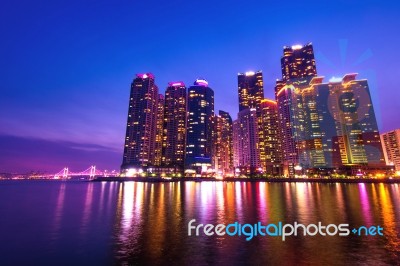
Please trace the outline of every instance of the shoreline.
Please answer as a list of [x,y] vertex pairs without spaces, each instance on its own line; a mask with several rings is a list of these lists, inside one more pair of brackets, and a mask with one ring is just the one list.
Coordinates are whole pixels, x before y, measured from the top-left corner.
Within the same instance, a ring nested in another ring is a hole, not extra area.
[[338,179],[330,178],[332,179],[316,178],[226,178],[222,179],[210,178],[173,178],[169,179],[149,177],[137,177],[133,178],[121,177],[99,177],[88,182],[128,182],[132,181],[135,182],[148,182],[152,183],[165,182],[259,182],[282,183],[286,182],[291,183],[305,182],[314,183],[375,183],[396,184],[400,184],[400,178],[386,179],[372,179],[368,178],[362,179]]
[[347,183],[351,184],[366,183],[377,184],[381,183],[386,184],[400,184],[400,178],[384,179],[373,179],[369,178],[351,179],[322,178],[226,178],[222,179],[212,178],[173,178],[169,179],[157,177],[98,177],[92,180],[86,179],[58,179],[36,178],[7,179],[0,179],[0,181],[46,181],[55,182],[60,181],[64,182],[68,181],[75,182],[133,182],[156,183],[185,182],[248,182],[252,183],[256,182],[279,183]]

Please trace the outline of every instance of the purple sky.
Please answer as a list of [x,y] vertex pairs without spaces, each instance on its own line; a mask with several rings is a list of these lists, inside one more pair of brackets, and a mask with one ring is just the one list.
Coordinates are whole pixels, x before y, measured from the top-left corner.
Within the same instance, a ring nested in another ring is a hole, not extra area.
[[216,109],[228,110],[234,119],[238,110],[237,73],[252,70],[263,70],[265,96],[273,98],[274,79],[280,78],[280,60],[283,45],[313,43],[317,59],[317,73],[328,80],[333,76],[340,77],[349,72],[358,72],[360,78],[368,78],[381,132],[400,128],[400,117],[397,113],[399,107],[400,91],[397,87],[400,70],[398,47],[400,42],[398,12],[400,5],[392,1],[388,3],[372,1],[338,1],[326,3],[322,1],[286,1],[282,3],[266,1],[200,1],[148,1],[137,3],[130,1],[107,2],[103,1],[6,1],[0,10],[0,56],[1,83],[0,89],[0,171],[24,172],[32,170],[57,171],[66,166],[75,171],[83,170],[95,163],[99,169],[118,169],[121,161],[130,86],[130,82],[136,73],[153,72],[160,90],[164,92],[169,81],[182,80],[189,86],[198,77],[205,77],[215,92]]

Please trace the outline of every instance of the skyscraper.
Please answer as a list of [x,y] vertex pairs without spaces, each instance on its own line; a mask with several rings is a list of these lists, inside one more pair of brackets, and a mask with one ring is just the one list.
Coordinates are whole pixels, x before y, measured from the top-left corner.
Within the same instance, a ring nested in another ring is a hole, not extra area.
[[236,120],[234,120],[232,124],[233,134],[233,164],[235,168],[240,167],[241,161],[241,149],[242,145],[241,141],[241,133],[240,122],[237,118]]
[[260,157],[259,137],[258,130],[258,125],[257,112],[255,108],[248,108],[243,110],[238,113],[238,119],[234,121],[233,126],[233,133],[235,142],[234,147],[235,167],[241,169],[242,173],[248,174],[252,174],[258,172],[261,166]]
[[[328,83],[324,83],[316,86],[321,93],[318,93],[318,98],[325,91],[329,91],[328,104],[328,110],[322,110],[330,113],[335,121],[336,129],[336,134],[338,137],[338,143],[337,147],[340,155],[340,163],[345,165],[354,164],[366,164],[370,166],[380,166],[384,165],[384,157],[377,123],[367,80],[356,80],[356,74],[351,73],[338,80],[332,80]],[[326,130],[324,124],[321,130]]]
[[280,174],[280,149],[278,137],[278,113],[277,102],[273,100],[267,99],[263,99],[260,104],[259,111],[259,124],[259,135],[260,157],[260,161],[262,169],[268,174],[272,175],[276,175]]
[[276,93],[276,98],[278,110],[278,118],[279,142],[281,150],[281,155],[283,167],[283,174],[286,176],[290,176],[294,175],[294,168],[298,163],[298,150],[295,141],[294,137],[293,118],[293,113],[292,109],[294,105],[292,95],[293,91],[289,89],[288,90],[289,86],[283,85]]
[[[383,167],[383,153],[379,137],[379,133],[367,81],[355,79],[356,74],[347,74],[343,78],[331,80],[327,83],[323,83],[323,77],[305,78],[289,80],[286,84],[277,94],[278,103],[283,97],[284,101],[280,107],[285,107],[286,113],[280,117],[281,127],[286,129],[289,133],[283,131],[283,153],[286,166],[298,167],[300,169],[323,169],[340,168],[346,166],[354,166]],[[289,176],[294,173],[287,169]]]
[[156,133],[155,145],[154,158],[154,164],[155,166],[159,166],[161,165],[162,157],[163,135],[163,131],[164,113],[164,97],[161,93],[158,96],[157,112]]
[[281,152],[284,174],[292,176],[294,173],[294,168],[298,163],[298,147],[295,141],[295,134],[293,126],[295,122],[294,120],[293,108],[296,103],[294,102],[292,97],[293,91],[287,89],[286,85],[291,82],[295,82],[298,80],[303,83],[309,83],[311,79],[317,75],[316,65],[314,55],[312,43],[305,45],[284,46],[281,61],[282,79],[276,80],[275,95],[278,107],[279,135],[279,141],[282,152]]
[[309,76],[316,76],[317,74],[316,65],[314,55],[313,47],[311,43],[301,46],[303,45],[286,46],[282,49],[284,53],[281,59],[282,79],[284,80],[288,80],[297,78],[301,78]]
[[185,164],[187,169],[195,171],[198,176],[200,174],[212,166],[213,134],[214,112],[214,91],[208,86],[208,82],[203,79],[197,79],[188,91],[188,109],[187,128],[186,159]]
[[184,82],[170,82],[166,90],[165,97],[164,123],[163,144],[163,153],[162,164],[165,166],[172,166],[181,168],[183,171],[184,165],[186,142],[186,134],[187,112],[187,97],[186,88]]
[[261,71],[254,72],[250,71],[245,73],[238,73],[238,85],[239,107],[239,111],[249,108],[256,108],[261,102],[264,97],[263,82],[263,76]]
[[228,175],[233,174],[233,134],[232,121],[231,117],[228,112],[220,110],[218,115],[215,116],[214,144],[215,145],[214,156],[214,166],[217,172],[224,176]]
[[381,140],[385,157],[386,163],[388,165],[394,165],[396,170],[396,171],[400,171],[400,129],[396,129],[396,130],[391,131],[381,134]]
[[278,79],[276,80],[275,91],[275,97],[277,93],[278,92],[285,86],[285,81]]
[[136,77],[131,84],[131,88],[128,113],[127,125],[124,149],[123,158],[123,162],[121,166],[121,172],[126,174],[128,171],[136,172],[138,168],[144,167],[155,163],[155,151],[156,135],[157,119],[158,97],[158,88],[155,84],[155,78],[153,74],[149,73],[137,74]]

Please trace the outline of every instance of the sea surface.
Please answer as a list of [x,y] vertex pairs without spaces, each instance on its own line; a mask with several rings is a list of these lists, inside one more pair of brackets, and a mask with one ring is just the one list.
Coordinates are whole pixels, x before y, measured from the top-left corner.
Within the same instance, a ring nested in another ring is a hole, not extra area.
[[[400,265],[400,184],[349,184],[234,182],[173,182],[165,183],[117,182],[38,181],[0,181],[0,265],[201,265],[213,264],[228,265]],[[205,236],[188,236],[188,222],[193,219],[197,220],[193,225],[202,224],[258,223],[267,224],[272,223],[335,224],[348,223],[350,228],[362,226],[383,226],[383,236],[359,236],[352,233],[348,236],[290,236],[283,242],[281,237],[265,236],[256,236],[247,242],[245,236]]]

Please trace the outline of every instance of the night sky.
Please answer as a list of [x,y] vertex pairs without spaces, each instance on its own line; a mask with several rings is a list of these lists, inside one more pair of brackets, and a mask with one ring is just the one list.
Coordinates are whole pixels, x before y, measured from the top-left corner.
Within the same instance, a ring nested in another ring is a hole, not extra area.
[[263,70],[265,96],[272,98],[275,80],[281,77],[280,59],[284,45],[313,43],[316,55],[318,75],[325,76],[325,81],[352,72],[359,73],[358,79],[368,78],[381,133],[400,127],[399,102],[400,98],[399,79],[400,75],[399,52],[400,4],[393,1],[239,1],[232,0],[174,1],[22,1],[4,0],[0,9],[0,172],[26,172],[32,170],[55,172],[66,166],[75,171],[83,170],[95,163],[99,169],[120,169],[131,81],[136,73],[151,72],[156,76],[156,83],[163,94],[169,81],[183,81],[190,86],[198,76],[207,79],[214,90],[216,111],[220,109],[228,111],[235,119],[238,111],[237,73],[252,70]]

